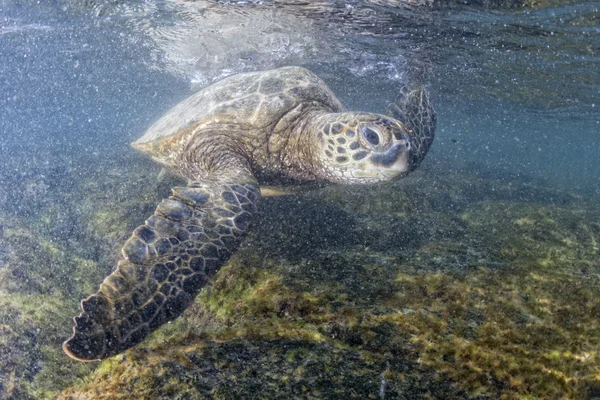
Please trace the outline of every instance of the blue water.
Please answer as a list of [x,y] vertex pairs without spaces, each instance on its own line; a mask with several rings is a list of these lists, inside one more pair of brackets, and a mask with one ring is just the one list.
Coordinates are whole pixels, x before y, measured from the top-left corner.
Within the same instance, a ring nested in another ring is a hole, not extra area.
[[117,23],[93,19],[84,13],[64,11],[57,4],[44,6],[17,3],[2,6],[2,36],[0,52],[2,56],[2,92],[1,125],[3,146],[29,151],[30,147],[61,152],[91,151],[94,147],[126,142],[136,135],[135,128],[152,117],[152,95],[157,92],[176,94],[185,89],[184,83],[165,74],[149,71],[144,65],[145,52],[137,48],[134,37],[123,32]]
[[[157,118],[196,89],[234,73],[293,65],[306,66],[321,76],[349,109],[382,112],[404,82],[419,80],[427,84],[439,115],[436,140],[420,170],[442,178],[447,173],[466,170],[485,170],[492,174],[521,177],[561,188],[593,204],[600,197],[600,1],[582,1],[538,7],[488,8],[470,4],[438,3],[431,7],[408,7],[397,2],[358,1],[287,4],[283,2],[145,2],[12,1],[0,0],[0,214],[35,218],[45,198],[55,201],[71,191],[74,176],[88,179],[117,158],[124,165],[143,158],[129,147]],[[69,240],[67,222],[51,234],[56,242]],[[149,175],[158,174],[159,168],[150,166]],[[75,252],[90,256],[71,242]],[[139,222],[148,216],[139,214]]]
[[508,12],[464,8],[418,12],[360,3],[322,5],[323,9],[263,5],[195,3],[177,6],[167,2],[154,5],[137,1],[127,4],[100,3],[78,6],[65,2],[2,2],[0,144],[3,152],[78,154],[122,147],[140,135],[153,120],[193,90],[231,73],[293,64],[307,66],[322,76],[350,109],[382,110],[403,81],[418,71],[430,85],[439,113],[438,137],[429,161],[448,165],[473,161],[581,185],[594,181],[598,168],[600,101],[598,2],[587,2],[533,11],[512,10]]

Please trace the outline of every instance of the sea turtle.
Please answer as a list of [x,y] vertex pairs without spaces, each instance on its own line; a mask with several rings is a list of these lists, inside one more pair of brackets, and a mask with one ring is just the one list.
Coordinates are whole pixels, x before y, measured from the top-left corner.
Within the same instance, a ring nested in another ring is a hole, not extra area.
[[97,360],[117,354],[139,343],[150,333],[166,322],[179,316],[193,301],[196,294],[230,257],[239,245],[248,227],[260,196],[259,183],[330,182],[349,184],[369,183],[400,178],[416,168],[425,156],[433,140],[435,128],[435,114],[423,86],[402,90],[399,99],[388,108],[388,115],[360,112],[347,112],[323,81],[306,68],[286,67],[268,71],[244,73],[228,77],[197,92],[173,108],[132,145],[174,173],[188,180],[188,186],[172,188],[172,196],[160,202],[155,212],[125,243],[116,270],[103,281],[98,292],[81,302],[82,313],[74,319],[73,335],[62,345],[65,352],[73,358],[83,361]]

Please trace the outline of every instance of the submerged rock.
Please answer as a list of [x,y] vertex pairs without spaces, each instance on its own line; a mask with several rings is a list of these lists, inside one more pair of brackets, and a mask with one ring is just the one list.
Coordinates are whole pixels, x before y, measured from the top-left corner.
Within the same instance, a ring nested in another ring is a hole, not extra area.
[[70,384],[73,378],[86,376],[91,369],[66,359],[59,348],[69,329],[65,322],[70,316],[69,310],[78,304],[72,294],[80,296],[92,287],[91,283],[102,278],[94,262],[70,255],[62,248],[40,234],[26,228],[26,223],[19,218],[0,215],[2,230],[0,240],[0,399],[55,398],[62,389]]
[[258,220],[242,248],[182,317],[162,328],[135,349],[98,364],[83,364],[70,360],[59,347],[71,330],[70,320],[81,298],[94,290],[114,264],[114,258],[130,230],[146,218],[173,182],[157,181],[143,160],[127,164],[114,157],[97,165],[88,179],[68,179],[73,189],[58,191],[56,182],[48,182],[51,201],[38,199],[28,204],[36,210],[8,208],[0,220],[0,398],[209,398],[472,398],[590,398],[600,390],[596,369],[600,347],[600,302],[597,295],[600,284],[600,210],[597,204],[542,182],[475,169],[457,172],[431,170],[417,173],[395,184],[364,187],[334,186],[294,196],[264,199]]
[[120,356],[103,362],[98,370],[60,396],[65,399],[146,397],[151,398],[411,398],[589,398],[600,386],[595,370],[600,343],[600,302],[597,295],[600,284],[600,209],[574,195],[531,182],[456,175],[452,185],[419,175],[396,185],[365,188],[332,187],[308,194],[263,200],[258,223],[243,247],[183,316],[153,334],[146,342]]
[[[82,364],[67,358],[60,345],[71,332],[71,318],[79,307],[79,300],[96,290],[99,284],[113,266],[115,254],[132,227],[145,218],[143,214],[148,207],[153,208],[161,183],[144,175],[144,184],[136,184],[140,176],[135,174],[123,175],[127,168],[120,165],[121,159],[117,156],[93,174],[85,170],[87,163],[59,165],[54,164],[30,165],[16,156],[8,160],[13,164],[13,174],[3,169],[0,190],[3,194],[0,199],[0,347],[0,399],[56,398],[60,391],[91,371],[94,366]],[[138,164],[137,168],[140,172],[144,168]]]

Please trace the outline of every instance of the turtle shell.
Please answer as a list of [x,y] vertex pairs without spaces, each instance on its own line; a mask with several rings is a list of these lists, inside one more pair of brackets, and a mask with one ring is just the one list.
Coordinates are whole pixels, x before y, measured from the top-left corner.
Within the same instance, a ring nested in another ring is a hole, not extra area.
[[144,135],[132,143],[133,147],[149,154],[157,161],[168,166],[168,160],[177,158],[189,142],[201,135],[209,135],[215,132],[229,132],[233,135],[240,132],[257,143],[265,142],[279,122],[291,112],[303,106],[309,105],[314,109],[321,109],[328,112],[338,112],[343,110],[343,106],[320,78],[306,69],[299,67],[286,67],[273,70],[238,74],[226,78],[198,91],[174,107],[150,127]]

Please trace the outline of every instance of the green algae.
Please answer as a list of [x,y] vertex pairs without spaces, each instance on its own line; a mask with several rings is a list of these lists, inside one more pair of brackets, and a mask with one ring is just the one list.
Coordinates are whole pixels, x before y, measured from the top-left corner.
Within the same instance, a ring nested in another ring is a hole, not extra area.
[[14,218],[0,218],[3,228],[1,241],[4,252],[4,257],[0,273],[0,290],[11,293],[27,294],[31,295],[42,294],[50,295],[58,291],[68,292],[80,297],[91,288],[90,284],[102,278],[105,271],[99,268],[95,262],[72,254],[59,244],[26,227],[24,223]]
[[[136,223],[135,218],[141,213],[138,207],[153,207],[154,196],[144,203],[142,193],[152,192],[155,197],[158,184],[134,192],[132,201],[111,204],[108,197],[127,191],[128,179],[106,173],[103,180],[80,180],[69,193],[57,194],[46,191],[43,196],[33,197],[23,202],[21,216],[0,215],[0,327],[2,334],[0,345],[0,398],[30,399],[56,398],[63,389],[88,374],[95,366],[82,364],[67,358],[60,346],[71,333],[72,319],[79,311],[79,300],[96,291],[99,284],[112,267],[112,252],[127,230]],[[106,218],[97,218],[104,213]]]
[[72,311],[77,307],[77,298],[96,285],[94,281],[101,278],[103,271],[99,271],[93,261],[71,256],[61,245],[27,228],[21,219],[0,216],[2,231],[0,237],[0,247],[2,255],[0,266],[0,328],[2,335],[0,342],[0,375],[3,379],[0,388],[0,397],[20,399],[41,398],[54,398],[78,376],[82,377],[90,372],[90,368],[65,359],[60,346],[70,329],[66,322],[70,320]]
[[144,220],[174,181],[160,182],[131,171],[124,173],[112,165],[106,173],[81,183],[65,201],[77,201],[77,242],[55,239],[52,228],[73,206],[36,213],[33,220],[1,219],[0,256],[2,267],[0,366],[3,392],[18,398],[128,398],[134,393],[137,398],[380,398],[382,383],[385,398],[589,398],[600,390],[598,363],[600,328],[596,321],[600,308],[593,294],[598,292],[600,227],[597,207],[568,192],[518,177],[497,176],[481,170],[428,175],[419,172],[397,184],[368,187],[330,187],[296,196],[264,200],[255,227],[242,248],[216,276],[184,316],[162,327],[140,346],[100,364],[80,364],[65,357],[59,346],[70,333],[71,319],[78,311],[78,300],[93,292],[114,263],[114,256],[132,228]]
[[25,295],[0,292],[0,328],[2,335],[0,342],[0,375],[9,381],[9,385],[2,384],[0,393],[3,398],[27,399],[54,398],[77,377],[81,378],[90,373],[90,367],[65,358],[60,348],[63,338],[70,328],[59,322],[69,319],[69,305],[74,306],[72,299],[61,294],[45,295]]
[[[427,380],[393,379],[394,375],[387,373],[388,366],[384,359],[363,359],[354,351],[337,349],[323,344],[308,344],[296,341],[257,342],[238,340],[233,340],[226,343],[206,342],[195,346],[184,363],[180,361],[171,362],[151,356],[140,359],[120,357],[101,378],[114,384],[106,390],[106,386],[99,390],[90,385],[85,392],[67,391],[60,397],[64,399],[77,398],[89,398],[110,399],[127,398],[125,388],[133,389],[139,398],[176,399],[188,399],[211,398],[219,399],[248,398],[274,399],[297,398],[315,399],[348,396],[352,398],[379,398],[383,373],[386,380],[383,391],[391,398],[411,398],[397,396],[404,391],[424,399],[430,391],[432,376]],[[432,390],[430,396],[445,396],[460,393],[440,384],[438,389]],[[399,365],[394,367],[407,370],[411,365]]]
[[[600,379],[596,365],[600,344],[598,285],[599,214],[586,205],[563,207],[530,202],[518,203],[507,200],[476,201],[478,193],[460,201],[459,214],[450,216],[435,198],[410,200],[415,208],[419,201],[427,203],[420,215],[429,219],[427,225],[438,225],[442,232],[424,228],[408,245],[370,250],[367,256],[355,239],[342,240],[309,253],[278,251],[260,240],[285,239],[281,232],[251,234],[247,246],[232,258],[184,316],[152,335],[151,339],[118,359],[105,362],[101,371],[90,375],[82,386],[65,391],[61,398],[90,398],[103,393],[116,399],[131,391],[151,397],[223,398],[244,396],[254,398],[330,398],[345,396],[378,399],[382,376],[390,398],[586,398],[598,390]],[[417,222],[411,213],[387,213],[387,223],[374,222],[390,206],[382,203],[377,210],[361,208],[348,215],[362,224],[352,225],[352,231],[371,220],[372,231],[389,229],[398,219],[405,228]],[[352,203],[341,203],[331,191],[328,200],[352,209]],[[303,227],[295,231],[293,240],[304,240]],[[309,203],[314,193],[296,201]],[[304,360],[308,365],[300,367],[295,360]],[[279,210],[284,200],[272,202]]]
[[[416,275],[403,273],[397,278],[402,285],[399,297],[402,302],[396,306],[420,311],[412,314],[408,329],[418,329],[411,340],[421,346],[420,352],[422,363],[443,372],[472,393],[483,393],[504,398],[586,398],[597,389],[600,382],[597,365],[600,348],[600,325],[597,320],[600,302],[596,294],[600,286],[599,253],[596,243],[600,237],[597,211],[515,203],[511,204],[486,202],[466,210],[461,216],[479,238],[487,238],[496,251],[487,253],[487,259],[480,260],[481,266],[459,274],[441,273]],[[414,266],[406,265],[408,271]]]

